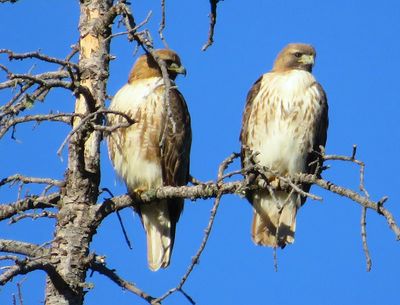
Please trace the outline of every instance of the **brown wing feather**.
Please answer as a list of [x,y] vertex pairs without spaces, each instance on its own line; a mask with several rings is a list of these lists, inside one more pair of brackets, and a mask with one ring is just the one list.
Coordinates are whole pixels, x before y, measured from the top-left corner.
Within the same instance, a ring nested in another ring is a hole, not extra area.
[[[243,115],[242,123],[242,127],[240,135],[241,149],[241,158],[242,168],[248,166],[245,163],[247,156],[248,150],[246,149],[247,145],[248,135],[248,123],[252,108],[254,100],[260,91],[261,81],[263,77],[261,75],[253,85],[248,93],[246,101],[245,109]],[[251,203],[252,199],[252,196],[250,192],[247,192],[246,197]]]
[[[320,101],[321,109],[321,115],[319,116],[319,120],[316,124],[316,131],[314,135],[314,141],[313,151],[307,155],[307,165],[306,172],[310,174],[315,174],[320,175],[323,161],[321,157],[320,151],[320,146],[325,147],[327,138],[327,132],[329,123],[328,114],[328,106],[326,94],[322,87],[319,83],[316,82],[312,85],[316,86],[318,92],[321,97]],[[303,188],[307,193],[311,186],[310,184],[303,184]],[[302,204],[305,202],[306,198],[302,198]],[[318,167],[318,173],[316,171]]]
[[[181,93],[177,89],[172,89],[169,96],[170,112],[171,116],[167,118],[165,130],[165,135],[161,134],[160,136],[165,138],[163,147],[161,147],[161,161],[163,180],[164,185],[178,186],[187,185],[189,178],[190,150],[191,146],[191,125],[189,112],[185,101]],[[171,220],[174,224],[177,222],[183,209],[183,199],[171,199],[169,202],[169,209]]]

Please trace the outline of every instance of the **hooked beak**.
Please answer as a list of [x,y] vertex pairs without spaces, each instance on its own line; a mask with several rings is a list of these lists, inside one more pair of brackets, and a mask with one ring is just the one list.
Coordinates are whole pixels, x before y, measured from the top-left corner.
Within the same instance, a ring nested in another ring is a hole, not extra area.
[[314,55],[309,55],[303,54],[299,60],[302,64],[309,65],[314,65]]
[[168,67],[168,70],[177,74],[184,74],[182,75],[186,76],[186,70],[182,65],[180,66],[176,65],[178,64],[173,63],[172,65]]

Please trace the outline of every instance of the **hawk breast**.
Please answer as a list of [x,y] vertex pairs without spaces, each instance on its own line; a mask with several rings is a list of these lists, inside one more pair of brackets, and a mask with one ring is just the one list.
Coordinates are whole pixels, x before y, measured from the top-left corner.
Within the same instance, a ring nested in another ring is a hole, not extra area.
[[[160,135],[163,125],[164,110],[162,90],[159,90],[163,84],[162,78],[157,77],[134,81],[134,84],[127,84],[119,90],[113,99],[109,109],[112,110],[123,112],[130,116],[136,123],[126,128],[120,128],[111,133],[108,140],[109,144],[109,153],[115,169],[120,177],[126,182],[128,189],[133,190],[137,188],[144,189],[148,189],[162,186],[162,171],[160,159],[160,146],[159,148]],[[122,116],[114,115],[109,115],[109,121],[110,125],[116,125],[125,121]]]
[[247,146],[254,151],[259,152],[258,161],[263,165],[277,171],[281,174],[293,174],[299,172],[305,172],[307,156],[313,149],[317,122],[321,114],[321,102],[323,98],[318,90],[316,82],[311,73],[300,70],[292,70],[287,72],[272,72],[265,74],[261,80],[259,91],[254,99],[247,128]]

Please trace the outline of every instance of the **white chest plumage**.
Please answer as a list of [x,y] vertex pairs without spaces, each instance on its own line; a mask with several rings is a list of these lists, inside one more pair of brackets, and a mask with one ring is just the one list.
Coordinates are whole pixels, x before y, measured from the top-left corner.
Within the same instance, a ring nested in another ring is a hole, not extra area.
[[249,120],[248,140],[247,145],[254,151],[259,152],[258,161],[263,165],[271,168],[282,174],[293,174],[299,172],[304,172],[306,166],[307,154],[313,149],[316,129],[316,122],[321,114],[321,107],[320,102],[322,98],[316,87],[316,82],[312,74],[301,70],[293,70],[288,72],[278,73],[271,72],[264,75],[260,85],[260,90],[254,100]]
[[[109,138],[109,152],[115,168],[118,174],[126,183],[130,190],[140,189],[144,190],[161,186],[162,184],[162,171],[159,156],[159,141],[164,113],[162,90],[156,90],[163,85],[163,80],[159,77],[155,77],[136,81],[132,84],[127,84],[120,89],[114,97],[109,109],[124,112],[137,122],[127,128],[122,128],[113,132]],[[121,116],[110,115],[109,120],[111,125],[118,124],[121,120]]]

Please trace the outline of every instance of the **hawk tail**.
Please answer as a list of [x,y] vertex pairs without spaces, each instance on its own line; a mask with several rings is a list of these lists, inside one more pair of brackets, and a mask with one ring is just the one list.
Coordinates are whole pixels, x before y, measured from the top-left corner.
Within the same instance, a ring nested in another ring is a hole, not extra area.
[[279,247],[284,248],[286,245],[294,242],[294,235],[296,227],[296,217],[298,196],[294,194],[290,195],[284,192],[276,191],[273,198],[271,195],[267,194],[255,197],[253,201],[254,213],[252,227],[252,239],[255,244],[272,247]]
[[170,263],[170,259],[174,242],[176,223],[172,222],[169,215],[168,205],[168,201],[164,200],[163,201],[146,204],[143,204],[140,209],[141,216],[144,228],[146,232],[147,240],[147,257],[149,268],[153,271],[168,267]]

